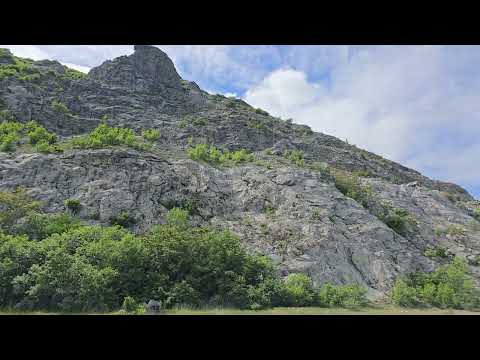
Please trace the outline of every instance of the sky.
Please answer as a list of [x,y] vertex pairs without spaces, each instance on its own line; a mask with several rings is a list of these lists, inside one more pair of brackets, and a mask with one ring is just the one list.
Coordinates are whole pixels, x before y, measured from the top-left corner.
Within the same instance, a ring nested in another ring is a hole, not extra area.
[[[257,46],[235,45],[224,46],[182,45],[156,45],[171,57],[180,75],[187,80],[194,81],[205,91],[241,98],[253,106],[263,108],[275,116],[292,119],[296,123],[309,125],[313,130],[332,135],[416,170],[433,179],[457,183],[465,188],[476,198],[480,198],[480,87],[480,46]],[[15,55],[35,59],[55,59],[68,66],[84,72],[106,60],[133,53],[133,45],[102,46],[94,45],[31,46],[25,45],[0,45],[0,48],[9,48]]]

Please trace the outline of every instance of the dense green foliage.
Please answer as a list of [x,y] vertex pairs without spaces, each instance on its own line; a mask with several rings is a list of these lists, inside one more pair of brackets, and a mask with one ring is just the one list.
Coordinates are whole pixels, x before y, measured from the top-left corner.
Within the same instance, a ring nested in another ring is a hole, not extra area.
[[126,146],[142,150],[146,150],[150,148],[151,144],[147,143],[135,135],[132,129],[127,128],[111,127],[104,123],[101,124],[91,132],[86,135],[78,137],[72,140],[72,144],[74,148],[91,149],[95,149],[104,148],[110,146]]
[[41,206],[40,202],[32,200],[26,193],[25,189],[21,188],[17,188],[16,190],[11,192],[7,191],[0,191],[0,231],[10,231],[15,225],[17,221],[33,211],[37,211]]
[[480,207],[478,207],[474,209],[473,214],[474,218],[475,218],[480,221]]
[[64,204],[68,210],[69,209],[73,214],[79,213],[78,212],[81,208],[82,205],[78,199],[68,199],[64,201]]
[[366,293],[366,289],[357,284],[342,285],[337,286],[327,283],[317,288],[314,287],[312,281],[307,275],[298,273],[289,275],[284,282],[284,286],[280,289],[281,293],[280,300],[282,306],[310,306],[333,307],[346,307],[351,308],[363,306],[367,304]]
[[132,313],[135,312],[138,307],[138,305],[135,299],[129,296],[128,296],[126,297],[125,297],[123,302],[122,305],[122,310],[123,310],[128,313]]
[[283,292],[283,298],[287,306],[310,306],[315,304],[315,292],[312,281],[309,277],[304,274],[298,273],[294,274],[290,274],[285,280]]
[[357,284],[344,285],[340,286],[335,286],[327,283],[322,286],[318,292],[317,297],[317,303],[322,306],[349,307],[356,307],[363,306],[367,304],[366,293],[366,289]]
[[65,71],[63,72],[57,72],[51,69],[46,70],[39,67],[35,67],[33,60],[17,57],[13,55],[5,49],[0,49],[0,59],[2,60],[2,64],[0,64],[0,80],[11,77],[15,78],[22,81],[34,81],[42,78],[48,75],[54,75],[60,80],[75,80],[87,78],[87,75],[79,71],[70,68],[64,67]]
[[[239,238],[228,231],[189,226],[187,210],[173,208],[168,212],[165,225],[157,225],[143,235],[135,235],[119,226],[106,227],[85,225],[68,214],[45,214],[40,212],[41,204],[30,199],[22,189],[12,192],[0,192],[0,307],[11,307],[63,311],[108,311],[122,308],[127,312],[137,312],[140,303],[153,299],[160,300],[165,307],[182,306],[215,306],[258,309],[274,306],[304,306],[321,304],[321,290],[315,289],[307,275],[292,274],[283,281],[278,275],[277,269],[267,257],[247,252],[241,245]],[[327,306],[331,303],[348,306],[348,301],[329,302]],[[76,201],[65,201],[73,204],[77,205]],[[351,299],[352,304],[359,302]]]
[[151,129],[146,129],[148,130],[143,130],[141,134],[144,139],[152,142],[158,140],[160,137],[160,132],[159,130]]
[[285,150],[283,156],[291,162],[301,167],[305,166],[304,155],[304,154],[301,150],[297,150],[296,149],[292,150]]
[[205,228],[193,228],[188,223],[188,212],[175,208],[168,213],[166,224],[154,228],[144,235],[137,236],[117,226],[113,227],[87,226],[66,214],[42,214],[38,212],[40,204],[29,199],[24,190],[0,193],[0,271],[1,277],[0,307],[16,306],[28,309],[52,309],[66,311],[103,311],[133,306],[130,297],[136,302],[157,299],[167,306],[184,304],[192,306],[211,305],[260,308],[271,305],[275,287],[280,282],[270,261],[263,256],[249,254],[241,247],[239,239],[228,231],[218,231]]
[[17,143],[19,142],[21,138],[20,131],[23,130],[23,125],[19,123],[12,121],[5,121],[0,124],[0,151],[5,152],[11,152],[15,151]]
[[7,152],[11,152],[15,151],[16,147],[22,143],[28,142],[33,145],[33,149],[39,152],[48,153],[59,152],[63,150],[55,145],[57,141],[57,136],[54,134],[49,132],[42,126],[35,121],[31,121],[24,125],[24,124],[14,121],[3,121],[0,125],[0,151]]
[[8,62],[0,65],[0,80],[10,77],[14,77],[20,80],[25,81],[30,81],[35,80],[41,77],[43,73],[38,69],[32,66],[32,61],[28,59],[23,59],[13,56],[3,50],[0,56]]
[[118,214],[110,219],[110,224],[113,225],[117,225],[125,228],[129,228],[130,227],[136,223],[136,219],[129,214],[128,212],[124,211]]
[[445,265],[430,273],[414,273],[404,279],[398,279],[392,291],[392,301],[396,304],[402,306],[434,306],[444,308],[453,308],[457,309],[474,308],[480,306],[480,295],[477,289],[475,289],[472,279],[467,273],[467,263],[462,259],[456,257],[450,264]]
[[206,144],[198,144],[188,149],[187,152],[190,158],[197,161],[203,161],[216,164],[225,165],[236,165],[241,163],[250,162],[254,161],[255,158],[253,154],[249,153],[247,150],[243,149],[236,151],[223,151],[219,149],[212,145],[210,146]]

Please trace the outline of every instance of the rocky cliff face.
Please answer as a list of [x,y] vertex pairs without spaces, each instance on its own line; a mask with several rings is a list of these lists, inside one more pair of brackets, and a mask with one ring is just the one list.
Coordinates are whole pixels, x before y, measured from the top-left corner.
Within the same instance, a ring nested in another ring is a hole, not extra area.
[[[206,93],[195,84],[181,79],[166,54],[152,46],[135,46],[135,54],[107,61],[84,77],[70,77],[67,69],[55,61],[30,62],[31,74],[39,74],[32,79],[9,75],[0,79],[0,104],[3,116],[12,116],[23,123],[33,118],[63,138],[86,133],[104,121],[113,126],[129,127],[139,133],[144,128],[160,129],[161,135],[151,152],[119,148],[92,150],[69,150],[62,154],[43,154],[27,152],[0,153],[0,190],[10,190],[20,185],[28,188],[32,196],[43,201],[48,211],[62,211],[64,199],[78,198],[83,206],[78,216],[88,222],[106,224],[113,217],[126,210],[135,220],[134,231],[139,232],[164,221],[164,214],[174,206],[190,206],[193,223],[229,228],[239,235],[247,248],[263,252],[279,263],[283,273],[305,271],[319,284],[327,281],[338,284],[356,281],[368,287],[372,297],[384,295],[398,275],[417,270],[428,271],[445,262],[447,258],[424,256],[429,249],[445,248],[448,256],[458,255],[468,259],[475,277],[480,280],[480,223],[475,216],[480,204],[459,186],[429,179],[417,172],[324,134],[312,132],[308,127],[281,120],[254,109],[244,102]],[[255,153],[257,161],[236,167],[224,168],[190,160],[185,153],[190,137],[197,143],[206,142],[228,150],[247,149]],[[370,191],[368,201],[361,203],[340,193],[326,167],[360,173],[359,182]],[[409,215],[403,229],[391,225],[385,215],[389,208]],[[284,159],[281,154],[290,149],[302,150],[306,165],[298,166]],[[3,50],[0,65],[7,64],[12,55]],[[54,103],[63,103],[67,110],[60,113]]]

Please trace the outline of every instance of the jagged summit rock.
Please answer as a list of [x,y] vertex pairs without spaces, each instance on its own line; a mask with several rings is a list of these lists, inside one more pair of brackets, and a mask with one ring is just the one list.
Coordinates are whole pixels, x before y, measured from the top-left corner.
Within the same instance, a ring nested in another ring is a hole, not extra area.
[[14,59],[12,54],[9,49],[0,49],[0,65],[7,65],[12,64],[14,63]]
[[133,54],[129,56],[122,56],[113,60],[105,62],[101,65],[92,69],[89,73],[90,77],[110,85],[121,86],[140,91],[149,91],[162,90],[166,88],[181,89],[181,79],[171,59],[162,51],[156,47],[148,45],[135,45]]

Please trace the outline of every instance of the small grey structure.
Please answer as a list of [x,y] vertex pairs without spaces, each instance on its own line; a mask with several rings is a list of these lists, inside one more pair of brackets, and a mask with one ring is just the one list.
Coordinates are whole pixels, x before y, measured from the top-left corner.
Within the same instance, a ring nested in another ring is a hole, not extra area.
[[154,300],[148,300],[150,301],[146,304],[145,309],[147,314],[152,314],[159,313],[161,309],[161,302]]

